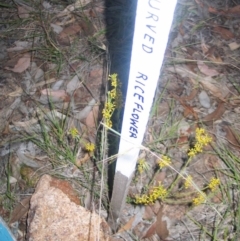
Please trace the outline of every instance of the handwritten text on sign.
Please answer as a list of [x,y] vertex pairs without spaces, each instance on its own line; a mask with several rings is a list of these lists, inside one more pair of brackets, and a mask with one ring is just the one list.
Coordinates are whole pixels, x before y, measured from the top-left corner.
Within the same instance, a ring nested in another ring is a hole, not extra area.
[[148,120],[160,72],[167,43],[168,37],[177,0],[138,0],[136,15],[133,43],[127,94],[125,106],[119,151],[119,155],[116,167],[116,172],[119,171],[128,178],[134,171],[139,152],[139,147],[142,142]]

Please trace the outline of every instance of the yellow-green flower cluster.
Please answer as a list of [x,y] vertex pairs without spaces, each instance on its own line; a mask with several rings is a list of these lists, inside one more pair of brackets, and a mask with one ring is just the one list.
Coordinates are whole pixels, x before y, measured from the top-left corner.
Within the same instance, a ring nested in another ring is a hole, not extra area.
[[158,199],[164,200],[167,197],[168,193],[166,189],[160,184],[157,186],[153,187],[149,194],[137,195],[136,195],[134,199],[134,203],[137,204],[145,205],[152,204]]
[[88,143],[85,145],[85,149],[89,152],[94,152],[95,148],[95,145],[92,143]]
[[187,189],[192,186],[192,176],[190,175],[189,174],[185,180],[184,185],[185,189]]
[[113,74],[109,76],[109,81],[110,79],[111,83],[112,90],[108,91],[107,98],[106,103],[105,101],[105,106],[102,112],[103,116],[105,119],[105,124],[109,127],[111,128],[112,127],[112,123],[111,118],[113,113],[116,108],[117,89],[118,84],[117,75],[117,74]]
[[161,160],[158,161],[158,164],[161,169],[165,167],[170,165],[171,163],[171,159],[168,157],[164,155],[165,156],[162,156]]
[[193,148],[190,149],[188,153],[188,156],[191,157],[195,156],[196,154],[201,152],[203,151],[203,147],[209,144],[212,140],[212,138],[207,134],[203,128],[197,128],[196,131],[196,143]]
[[201,204],[205,202],[206,200],[206,194],[205,194],[201,192],[202,193],[199,193],[197,197],[192,200],[192,203],[196,206]]
[[71,135],[73,139],[75,139],[79,137],[79,133],[76,127],[74,127],[69,130],[69,134]]
[[220,184],[220,180],[217,178],[212,177],[208,186],[209,190],[210,188],[212,192],[213,191],[217,188],[217,186],[221,185]]
[[149,169],[149,165],[148,164],[144,158],[143,158],[139,160],[138,163],[137,169],[140,174],[144,173],[143,172],[143,171],[147,171]]

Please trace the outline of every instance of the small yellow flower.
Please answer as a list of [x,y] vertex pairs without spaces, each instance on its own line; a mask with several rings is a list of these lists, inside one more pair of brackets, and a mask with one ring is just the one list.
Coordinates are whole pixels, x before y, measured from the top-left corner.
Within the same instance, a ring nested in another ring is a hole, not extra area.
[[212,140],[213,139],[209,136],[208,135],[203,128],[197,128],[196,131],[196,143],[193,148],[190,149],[188,153],[188,155],[190,158],[203,151],[203,147],[209,144]]
[[154,187],[152,195],[153,194],[154,197],[154,193],[156,197],[162,199],[162,200],[166,198],[168,194],[167,190],[160,184],[158,185],[160,186]]
[[85,145],[85,149],[89,152],[94,152],[95,148],[95,145],[92,143],[88,143]]
[[199,136],[204,135],[205,134],[205,130],[202,128],[196,128],[196,135]]
[[111,118],[113,114],[115,109],[116,109],[117,99],[116,101],[117,95],[117,90],[118,83],[117,74],[111,74],[113,75],[109,75],[109,79],[111,82],[111,86],[113,87],[111,91],[108,91],[107,96],[107,100],[106,100],[104,108],[102,112],[103,116],[105,120],[104,120],[106,125],[111,128],[112,127],[112,123]]
[[190,175],[188,175],[184,183],[185,190],[186,189],[187,189],[192,186],[192,176]]
[[74,139],[79,136],[79,133],[76,127],[74,127],[70,129],[69,132],[73,139],[74,137]]
[[203,144],[199,142],[197,142],[194,147],[195,152],[197,153],[201,153],[203,150]]
[[111,81],[111,86],[115,88],[117,87],[117,74],[116,73],[111,75],[110,74],[109,78]]
[[117,93],[116,89],[112,89],[109,94],[112,99],[115,99],[117,94]]
[[206,195],[205,194],[201,192],[202,193],[199,193],[197,197],[192,200],[193,204],[196,206],[201,204],[205,202],[206,200]]
[[197,153],[194,148],[192,148],[188,151],[188,155],[190,158],[195,156]]
[[134,199],[134,203],[137,204],[145,205],[152,204],[158,199],[164,200],[167,197],[168,193],[166,189],[160,184],[158,185],[160,186],[153,187],[149,193],[150,194],[136,195]]
[[201,145],[206,145],[212,141],[212,138],[210,136],[209,137],[207,133],[205,133],[205,130],[201,128],[197,128],[196,131],[196,138],[197,142],[203,144]]
[[164,157],[163,155],[161,160],[159,160],[158,164],[161,169],[164,167],[169,166],[171,163],[171,159],[168,157],[164,155]]
[[108,109],[104,109],[102,112],[102,113],[104,117],[104,118],[109,119],[111,116],[111,114]]
[[138,167],[137,168],[139,173],[141,174],[144,172],[142,171],[147,171],[149,169],[149,165],[146,161],[146,160],[142,158],[142,160],[141,158],[138,162]]
[[108,112],[113,113],[113,112],[115,108],[115,103],[113,103],[110,101],[106,103],[105,109],[109,110],[108,111]]
[[217,188],[217,186],[221,185],[220,184],[220,180],[217,178],[212,177],[208,186],[209,190],[210,188],[212,192],[213,191]]
[[112,127],[112,121],[110,119],[106,119],[105,122],[106,126],[110,128]]

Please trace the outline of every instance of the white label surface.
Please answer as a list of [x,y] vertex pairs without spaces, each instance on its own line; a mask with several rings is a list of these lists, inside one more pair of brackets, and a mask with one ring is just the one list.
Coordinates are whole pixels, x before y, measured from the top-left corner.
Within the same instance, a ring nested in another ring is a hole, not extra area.
[[139,148],[142,142],[146,128],[159,76],[171,26],[174,12],[177,0],[138,0],[136,16],[131,59],[129,76],[127,94],[124,113],[119,150],[119,155],[116,166],[116,172],[120,171],[124,175],[128,177],[134,172],[140,149]]

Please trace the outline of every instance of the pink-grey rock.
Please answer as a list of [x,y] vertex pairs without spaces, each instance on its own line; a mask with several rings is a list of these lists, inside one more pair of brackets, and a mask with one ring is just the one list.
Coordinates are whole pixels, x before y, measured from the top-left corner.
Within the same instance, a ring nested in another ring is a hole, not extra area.
[[27,240],[30,241],[82,241],[109,240],[109,234],[110,230],[108,224],[98,215],[87,210],[83,207],[77,204],[77,200],[72,196],[72,190],[70,190],[70,198],[67,194],[67,185],[60,182],[48,175],[42,176],[30,201],[30,209],[28,215],[28,221]]

